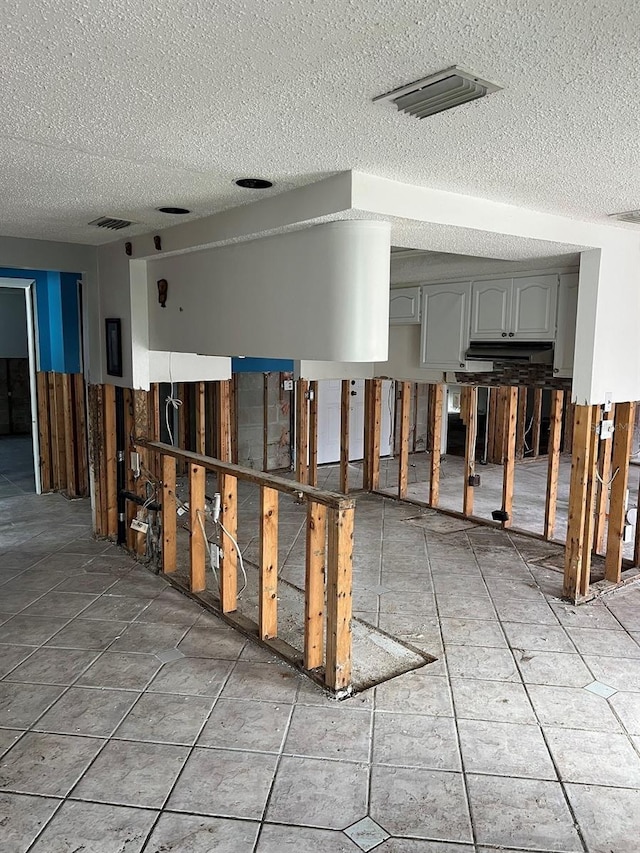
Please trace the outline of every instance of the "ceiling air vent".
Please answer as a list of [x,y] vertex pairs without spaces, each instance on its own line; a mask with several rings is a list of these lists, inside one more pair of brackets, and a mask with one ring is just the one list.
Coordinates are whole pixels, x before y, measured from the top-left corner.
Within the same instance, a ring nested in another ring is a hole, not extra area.
[[500,86],[482,79],[470,72],[464,70],[456,65],[442,71],[374,98],[374,102],[383,101],[390,101],[400,110],[408,114],[421,119],[452,108],[500,90]]
[[635,224],[640,224],[640,210],[633,210],[631,211],[623,212],[619,213],[609,214],[610,218],[614,218],[622,221],[629,222]]
[[88,223],[90,225],[100,228],[118,231],[129,227],[134,224],[132,221],[122,219],[114,217],[102,216]]

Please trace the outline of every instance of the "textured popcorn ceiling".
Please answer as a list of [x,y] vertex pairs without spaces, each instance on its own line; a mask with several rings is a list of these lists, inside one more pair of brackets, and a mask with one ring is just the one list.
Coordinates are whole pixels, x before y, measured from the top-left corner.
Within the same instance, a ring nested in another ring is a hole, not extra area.
[[[162,204],[187,206],[199,217],[258,197],[233,186],[237,176],[260,175],[274,179],[276,193],[351,168],[391,178],[594,220],[616,211],[640,207],[637,131],[640,121],[640,66],[637,54],[640,5],[629,0],[384,0],[328,0],[284,2],[277,0],[180,0],[41,0],[36,4],[14,0],[0,9],[0,114],[0,234],[100,243],[115,236],[85,226],[95,216],[112,213],[144,223],[133,234],[176,221],[152,211]],[[370,101],[374,96],[452,64],[466,66],[506,87],[502,92],[421,122]]]

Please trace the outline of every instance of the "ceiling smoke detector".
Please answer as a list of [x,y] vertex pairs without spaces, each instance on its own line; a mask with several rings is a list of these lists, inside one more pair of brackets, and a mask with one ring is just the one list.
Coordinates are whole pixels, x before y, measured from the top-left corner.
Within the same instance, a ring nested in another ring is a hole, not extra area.
[[436,114],[500,90],[502,87],[485,80],[457,66],[453,66],[442,71],[374,98],[373,102],[390,101],[401,111],[420,119]]
[[609,214],[609,217],[617,219],[621,221],[629,222],[635,224],[640,224],[640,210],[633,210],[631,211]]
[[129,227],[134,224],[132,221],[121,219],[116,217],[102,216],[89,222],[89,225],[100,228],[118,231]]

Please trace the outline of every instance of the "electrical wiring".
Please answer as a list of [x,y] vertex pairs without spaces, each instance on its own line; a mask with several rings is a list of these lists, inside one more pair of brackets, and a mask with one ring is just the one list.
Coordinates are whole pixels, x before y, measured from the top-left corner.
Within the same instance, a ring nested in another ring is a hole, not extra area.
[[[243,581],[242,587],[237,594],[239,597],[246,589],[248,584],[248,580],[241,551],[236,539],[225,527],[219,519],[217,520],[212,520],[214,525],[215,523],[229,539],[235,547],[238,558],[238,564],[242,575]],[[217,585],[220,586],[218,575],[215,566],[215,560],[213,547],[219,547],[216,543],[212,543],[207,536],[201,510],[197,510],[196,513],[207,547],[211,566],[215,579]]]
[[170,385],[170,393],[165,400],[165,422],[171,446],[175,446],[173,434],[170,424],[170,420],[169,415],[171,406],[176,412],[183,403],[179,398],[174,397],[173,386],[173,382]]

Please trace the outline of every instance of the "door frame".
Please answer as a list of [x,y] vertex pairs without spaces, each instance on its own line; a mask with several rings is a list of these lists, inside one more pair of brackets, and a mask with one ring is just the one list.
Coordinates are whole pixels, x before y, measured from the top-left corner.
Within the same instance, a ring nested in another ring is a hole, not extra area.
[[35,317],[33,301],[33,296],[35,285],[35,280],[25,279],[0,278],[0,288],[7,288],[22,289],[25,297],[26,318],[28,351],[32,439],[34,470],[35,491],[39,496],[42,492],[42,486],[40,464],[40,453],[37,388],[37,362]]

